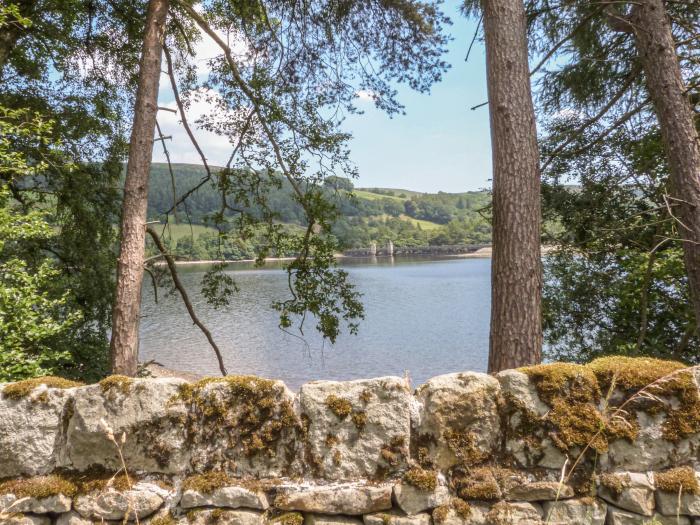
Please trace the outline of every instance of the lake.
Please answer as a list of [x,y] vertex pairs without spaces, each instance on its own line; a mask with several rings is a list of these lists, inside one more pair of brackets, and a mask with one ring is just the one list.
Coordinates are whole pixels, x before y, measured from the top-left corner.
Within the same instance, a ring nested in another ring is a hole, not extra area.
[[[232,263],[230,273],[241,289],[229,306],[219,310],[209,307],[198,292],[203,270],[201,266],[181,266],[179,271],[198,315],[209,328],[222,351],[229,374],[248,374],[281,379],[294,391],[305,382],[318,379],[346,380],[408,373],[416,387],[435,375],[466,370],[485,371],[487,364],[490,299],[490,259],[447,258],[443,259],[398,257],[369,259],[346,259],[341,263],[363,295],[366,315],[357,335],[341,334],[334,346],[317,336],[313,323],[307,321],[303,336],[294,330],[292,336],[278,329],[278,314],[270,308],[272,300],[287,298],[286,273],[277,266],[257,268],[245,263]],[[141,331],[140,360],[145,361],[153,359],[169,368],[211,375],[219,374],[213,351],[197,327],[193,325],[178,295],[165,296],[161,293],[157,305],[148,279],[144,285]]]

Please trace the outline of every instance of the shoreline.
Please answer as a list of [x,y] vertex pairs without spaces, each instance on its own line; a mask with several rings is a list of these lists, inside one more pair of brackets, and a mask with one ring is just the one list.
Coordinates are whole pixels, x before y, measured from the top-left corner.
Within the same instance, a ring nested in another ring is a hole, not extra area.
[[[493,255],[491,248],[482,248],[474,252],[459,254],[446,254],[442,255],[420,254],[395,255],[391,256],[386,255],[374,256],[362,256],[346,255],[341,253],[335,254],[335,258],[340,260],[345,259],[351,259],[394,258],[412,257],[441,258],[489,258]],[[191,261],[179,260],[175,261],[176,266],[187,266],[243,263],[254,263],[256,259],[238,259],[234,260],[195,260]],[[264,259],[264,263],[271,262],[278,262],[291,261],[295,259],[294,257],[269,257]],[[154,263],[159,266],[167,264],[162,261]]]

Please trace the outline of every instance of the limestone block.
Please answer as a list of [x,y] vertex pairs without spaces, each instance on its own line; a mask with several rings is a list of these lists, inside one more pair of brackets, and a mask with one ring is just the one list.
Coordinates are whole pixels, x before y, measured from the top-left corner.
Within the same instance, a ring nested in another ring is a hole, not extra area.
[[120,468],[121,464],[116,446],[110,439],[110,434],[119,440],[124,436],[123,454],[129,469],[136,471],[179,473],[187,468],[187,458],[185,421],[187,412],[184,404],[175,400],[181,386],[187,382],[176,378],[113,380],[109,377],[105,382],[75,389],[71,409],[72,415],[67,422],[66,445],[60,459],[60,465],[81,471],[95,464],[113,470]]
[[483,504],[469,503],[468,505],[469,509],[468,513],[463,512],[461,513],[451,506],[435,509],[432,514],[434,525],[488,525],[487,519],[487,515],[489,511],[489,507]]
[[361,518],[357,517],[334,515],[312,514],[306,514],[305,516],[304,525],[362,525],[363,522]]
[[541,501],[563,499],[574,497],[574,492],[571,486],[554,481],[535,481],[514,486],[507,491],[506,499],[517,501]]
[[300,474],[302,452],[300,435],[301,425],[295,406],[296,398],[283,382],[248,376],[228,376],[224,378],[212,378],[195,383],[182,395],[189,409],[188,418],[188,442],[191,470],[200,473],[215,470],[229,471],[237,476],[278,477]]
[[501,390],[498,381],[489,375],[471,372],[465,372],[438,376],[429,380],[416,391],[416,397],[420,404],[420,410],[415,425],[415,437],[412,445],[414,454],[423,467],[436,469],[444,471],[457,464],[481,462],[492,456],[498,449],[500,442],[500,420],[498,405]]
[[585,525],[604,525],[606,517],[607,505],[603,502],[597,499],[591,498],[581,498],[552,502],[544,502],[543,507],[545,519],[552,525],[576,524]]
[[391,509],[392,486],[390,484],[374,485],[359,483],[352,484],[336,484],[317,486],[282,486],[278,488],[277,494],[274,505],[279,509],[324,514],[358,515]]
[[251,490],[241,486],[229,486],[219,488],[209,493],[204,493],[193,490],[185,490],[180,501],[180,506],[185,509],[208,506],[221,507],[225,507],[235,509],[243,507],[253,509],[265,510],[269,508],[269,504],[266,496],[263,492]]
[[411,406],[413,401],[405,380],[397,377],[383,377],[374,379],[342,382],[328,381],[316,381],[302,385],[299,395],[301,413],[306,432],[304,437],[307,468],[320,477],[331,480],[348,480],[389,476],[406,468],[410,436]]
[[58,452],[62,444],[62,425],[66,415],[67,402],[75,389],[66,389],[48,388],[43,385],[35,389],[26,397],[19,399],[12,399],[0,394],[0,478],[44,474],[48,473],[54,469]]
[[663,516],[659,514],[654,514],[651,516],[646,516],[631,512],[608,506],[608,525],[690,525],[690,519],[685,516]]
[[51,525],[51,519],[47,517],[38,515],[20,514],[14,514],[7,517],[0,518],[2,525]]
[[155,492],[136,488],[124,491],[118,491],[111,488],[77,496],[74,503],[74,508],[82,517],[90,519],[123,520],[127,513],[133,520],[135,515],[140,519],[155,513],[163,503],[163,498]]
[[363,517],[364,525],[431,525],[431,518],[430,514],[422,513],[411,516],[406,516],[396,512],[377,512],[379,513],[368,514]]
[[68,512],[71,508],[71,498],[65,495],[59,494],[43,498],[25,497],[18,498],[13,494],[0,495],[0,510],[9,510],[11,512],[40,514]]
[[599,485],[598,492],[599,497],[621,509],[646,516],[653,516],[655,506],[654,493],[654,486],[651,477],[648,473],[623,472],[614,474],[614,478],[620,483],[620,490],[615,490],[603,484]]
[[402,511],[409,515],[413,515],[428,510],[447,504],[450,500],[450,496],[448,488],[440,483],[434,490],[426,491],[404,482],[394,485],[394,498]]
[[495,504],[489,511],[486,516],[486,523],[490,524],[492,523],[500,525],[544,525],[542,508],[539,504],[524,502],[508,502],[502,501]]
[[61,515],[57,518],[56,525],[93,525],[93,521],[84,518],[75,512],[69,512]]
[[240,510],[208,509],[200,509],[189,512],[185,517],[178,518],[176,525],[263,525],[265,522],[263,513],[254,511]]

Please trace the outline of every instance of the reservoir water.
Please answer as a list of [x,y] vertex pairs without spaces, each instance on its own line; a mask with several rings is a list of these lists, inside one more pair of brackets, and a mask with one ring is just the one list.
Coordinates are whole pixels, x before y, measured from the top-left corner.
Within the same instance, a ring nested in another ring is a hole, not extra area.
[[[319,379],[347,380],[408,373],[415,387],[434,375],[467,370],[485,371],[487,364],[490,297],[490,259],[447,258],[443,259],[397,257],[368,260],[345,259],[342,264],[363,295],[366,316],[357,335],[342,334],[333,346],[316,334],[313,322],[306,321],[303,335],[296,330],[286,333],[278,328],[278,314],[269,307],[272,301],[287,298],[286,273],[278,266],[255,268],[251,264],[237,263],[230,265],[230,272],[240,289],[229,306],[218,310],[209,307],[199,293],[199,285],[204,269],[200,266],[179,267],[179,272],[199,316],[209,328],[222,351],[229,374],[250,374],[283,380],[294,391],[304,382]],[[179,296],[160,293],[157,305],[149,281],[144,284],[141,330],[140,360],[145,361],[152,359],[169,368],[211,375],[219,374],[213,351],[197,327],[192,324]]]

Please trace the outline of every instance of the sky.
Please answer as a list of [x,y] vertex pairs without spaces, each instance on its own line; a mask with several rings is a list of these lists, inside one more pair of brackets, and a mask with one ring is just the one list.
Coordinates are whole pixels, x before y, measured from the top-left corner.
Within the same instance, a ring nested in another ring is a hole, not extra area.
[[[358,187],[387,187],[429,192],[459,192],[482,189],[490,186],[491,161],[488,108],[469,109],[487,100],[484,42],[476,40],[467,63],[465,57],[476,26],[476,20],[465,19],[458,11],[459,1],[447,0],[444,7],[454,24],[446,29],[453,37],[445,59],[451,66],[440,83],[434,85],[430,93],[420,94],[399,85],[399,100],[405,107],[405,115],[388,116],[374,107],[372,101],[361,99],[357,103],[365,114],[348,116],[343,124],[343,130],[351,133],[353,137],[350,143],[351,158],[358,168],[359,179],[353,183]],[[174,114],[159,112],[159,121],[164,133],[173,137],[168,146],[173,162],[201,163]],[[227,139],[200,130],[196,133],[210,163],[217,165],[225,164],[231,149]],[[167,77],[161,77],[160,105],[175,108]],[[218,53],[214,43],[204,41],[198,49],[198,58],[201,64]],[[205,103],[195,103],[188,112],[190,122],[208,109]],[[157,141],[154,151],[154,162],[164,162],[162,148]]]

